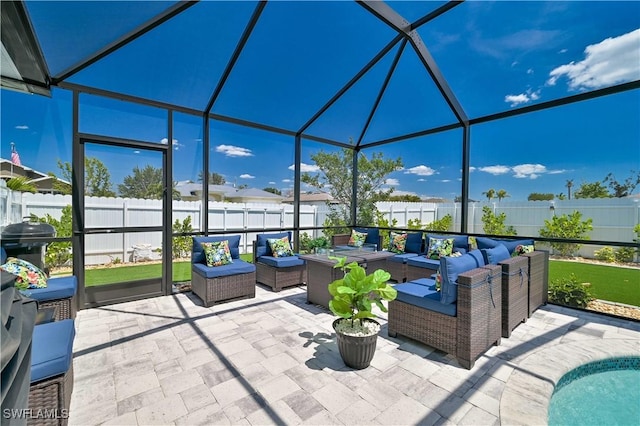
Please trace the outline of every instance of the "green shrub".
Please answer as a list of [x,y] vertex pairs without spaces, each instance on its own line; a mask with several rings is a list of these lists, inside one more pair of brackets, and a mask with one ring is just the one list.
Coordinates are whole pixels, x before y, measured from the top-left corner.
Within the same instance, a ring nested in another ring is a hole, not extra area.
[[628,263],[633,261],[634,253],[635,253],[635,249],[631,247],[621,247],[616,250],[615,255],[615,261],[621,263]]
[[[47,245],[45,256],[45,266],[49,268],[59,267],[68,263],[72,257],[72,242],[54,242]],[[71,205],[67,205],[62,210],[62,214],[59,221],[48,214],[44,217],[38,217],[32,214],[32,218],[38,221],[52,225],[56,231],[56,237],[72,237],[72,212]]]
[[[173,237],[172,245],[172,259],[187,258],[190,254],[192,246],[192,237],[187,235],[185,236],[177,236]],[[172,228],[173,233],[189,233],[194,231],[191,222],[191,216],[187,216],[181,223],[177,218],[175,221]]]
[[409,219],[407,225],[407,229],[423,230],[432,231],[436,231],[445,232],[451,230],[453,222],[452,214],[448,214],[441,218],[442,219],[437,219],[425,225],[423,225],[419,219]]
[[549,283],[549,288],[548,292],[549,296],[549,301],[555,303],[572,307],[586,308],[589,303],[594,299],[589,290],[590,284],[588,283],[580,283],[574,273],[567,278],[561,278],[553,280]]
[[490,207],[484,206],[482,210],[483,212],[482,219],[483,225],[483,229],[486,234],[499,235],[517,235],[516,229],[511,226],[506,226],[505,223],[506,219],[506,215],[504,212],[496,215]]
[[613,248],[606,246],[601,249],[594,252],[594,255],[596,259],[601,261],[611,263],[615,261],[616,257]]
[[[376,223],[379,228],[392,228],[396,227],[397,223],[397,219],[392,219],[391,223],[386,219],[382,213],[376,211]],[[382,237],[382,247],[377,249],[388,248],[390,243],[390,231],[386,230],[380,230],[380,234]]]
[[[550,220],[544,220],[545,226],[539,232],[540,236],[550,238],[583,239],[588,240],[587,232],[593,229],[591,217],[583,221],[581,212],[575,211],[571,214],[567,215],[555,216]],[[581,245],[572,243],[559,243],[553,242],[549,245],[562,256],[572,256],[580,249]]]

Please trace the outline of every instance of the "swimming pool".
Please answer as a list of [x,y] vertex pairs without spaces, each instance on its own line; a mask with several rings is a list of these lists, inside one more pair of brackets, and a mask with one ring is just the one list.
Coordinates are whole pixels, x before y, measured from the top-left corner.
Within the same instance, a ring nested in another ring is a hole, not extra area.
[[557,383],[549,405],[549,425],[640,425],[640,357],[620,357],[591,362],[568,372]]

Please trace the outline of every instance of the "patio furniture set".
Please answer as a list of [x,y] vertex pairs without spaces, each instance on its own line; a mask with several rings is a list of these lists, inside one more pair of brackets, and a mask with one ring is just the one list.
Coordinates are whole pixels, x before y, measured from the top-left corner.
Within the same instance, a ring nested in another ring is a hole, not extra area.
[[[255,297],[255,283],[262,283],[277,292],[286,287],[307,284],[307,302],[327,307],[330,297],[327,287],[342,272],[333,268],[335,263],[329,256],[347,256],[347,262],[356,262],[368,270],[385,269],[391,273],[399,297],[389,303],[388,328],[390,337],[402,335],[454,355],[463,367],[471,369],[476,359],[489,348],[500,343],[502,337],[508,338],[515,327],[527,320],[536,309],[547,302],[548,268],[548,252],[533,249],[533,240],[503,240],[461,235],[453,237],[416,232],[406,232],[404,252],[379,251],[383,241],[378,229],[357,229],[365,238],[353,245],[353,233],[332,237],[333,248],[329,253],[296,255],[291,250],[291,232],[258,235],[253,244],[253,263],[244,262],[239,257],[240,236],[193,237],[192,291],[208,306],[230,299]],[[227,240],[231,262],[209,267],[203,244],[218,244]],[[436,257],[430,251],[430,247],[447,239],[452,251]],[[285,241],[285,255],[273,246],[278,240]]]

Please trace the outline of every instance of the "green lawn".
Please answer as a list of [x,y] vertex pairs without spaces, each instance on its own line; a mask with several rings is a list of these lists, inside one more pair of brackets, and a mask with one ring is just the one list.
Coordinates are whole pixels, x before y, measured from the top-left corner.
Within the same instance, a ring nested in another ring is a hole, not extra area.
[[[114,267],[91,269],[85,270],[85,278],[86,286],[93,286],[145,279],[160,277],[162,265],[158,264],[140,264],[129,266]],[[191,263],[188,261],[184,262],[173,262],[173,282],[182,282],[191,280]],[[252,261],[252,254],[241,254],[240,258],[246,261]]]
[[594,297],[604,300],[632,305],[636,306],[640,306],[640,269],[627,268],[605,265],[593,264],[576,262],[556,261],[551,260],[549,268],[549,278],[550,282],[555,279],[567,277],[572,273],[575,274],[579,281],[591,283],[590,291]]

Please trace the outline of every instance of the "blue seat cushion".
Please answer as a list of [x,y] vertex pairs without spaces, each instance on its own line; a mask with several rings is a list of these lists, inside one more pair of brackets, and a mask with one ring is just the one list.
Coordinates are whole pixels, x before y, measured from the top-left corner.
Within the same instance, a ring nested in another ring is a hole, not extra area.
[[[455,303],[444,305],[440,302],[441,297],[440,292],[436,291],[434,280],[421,279],[420,282],[413,281],[401,284],[397,284],[393,286],[397,291],[397,296],[396,300],[432,311],[438,312],[450,316],[455,316],[457,312],[457,306]],[[431,281],[431,285],[424,285],[427,284],[423,280]]]
[[204,251],[201,243],[206,242],[217,242],[227,240],[232,258],[233,259],[239,259],[239,251],[240,235],[231,235],[227,236],[220,236],[198,237],[193,237],[192,254],[191,261],[193,265],[197,263],[206,265],[206,261]]
[[68,371],[71,364],[72,358],[73,341],[75,336],[74,320],[69,319],[41,324],[34,327],[32,348],[31,365],[31,384],[39,381],[64,374]]
[[439,268],[440,264],[440,260],[429,259],[423,256],[412,257],[407,259],[407,265],[424,268],[435,270]]
[[477,257],[471,254],[466,254],[459,257],[442,257],[440,260],[440,269],[442,281],[441,288],[441,304],[451,304],[457,301],[457,279],[459,274],[477,268],[478,262]]
[[483,249],[481,251],[484,257],[485,262],[488,264],[496,264],[511,257],[509,252],[506,246],[502,244],[498,244],[495,248]]
[[260,256],[257,261],[273,267],[282,268],[298,266],[305,265],[305,260],[301,259],[294,255],[295,256],[280,257],[264,256]]
[[22,290],[21,293],[28,297],[41,302],[53,300],[64,299],[73,297],[76,293],[77,289],[77,279],[74,275],[62,277],[50,278],[47,281],[47,287],[43,288],[35,289]]
[[499,245],[504,245],[507,249],[510,254],[515,250],[518,245],[534,245],[534,240],[532,239],[504,240],[506,239],[494,239],[486,237],[477,237],[476,239],[479,249],[489,249],[494,248]]
[[420,256],[421,257],[423,257],[416,253],[404,253],[400,254],[397,254],[393,256],[388,258],[389,261],[399,263],[407,263],[408,259]]
[[205,264],[199,263],[194,263],[192,266],[192,271],[206,278],[215,278],[240,274],[250,273],[255,271],[255,265],[236,258],[231,264],[214,267],[209,267]]
[[272,256],[273,254],[270,244],[268,242],[269,239],[279,239],[287,236],[291,244],[292,240],[292,232],[280,232],[282,233],[262,234],[258,234],[256,241],[256,258],[263,256]]

